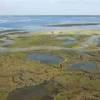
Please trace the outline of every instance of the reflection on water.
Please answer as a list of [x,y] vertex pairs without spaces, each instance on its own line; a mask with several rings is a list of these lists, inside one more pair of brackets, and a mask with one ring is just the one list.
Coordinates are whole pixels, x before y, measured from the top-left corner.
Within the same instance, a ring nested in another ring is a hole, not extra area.
[[8,94],[10,95],[8,97],[7,100],[54,100],[54,96],[58,94],[60,89],[62,88],[62,85],[53,80],[49,80],[51,81],[46,81],[41,84],[36,86],[32,86],[20,88],[15,90]]
[[43,63],[52,64],[58,64],[62,62],[64,60],[60,57],[55,55],[46,54],[40,53],[33,53],[29,55],[28,58],[30,60],[39,61]]
[[97,66],[96,62],[90,61],[86,62],[85,62],[74,64],[71,66],[73,69],[78,69],[90,72],[93,72],[97,70]]

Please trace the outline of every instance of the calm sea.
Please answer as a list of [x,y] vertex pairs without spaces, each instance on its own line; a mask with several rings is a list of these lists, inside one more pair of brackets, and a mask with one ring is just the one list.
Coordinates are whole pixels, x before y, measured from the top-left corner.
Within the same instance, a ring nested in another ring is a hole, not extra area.
[[100,23],[100,16],[0,16],[0,31],[5,30],[15,30],[30,31],[38,31],[51,30],[66,29],[100,29],[100,25],[90,25],[86,26],[88,25],[80,26],[73,26],[67,27],[69,26],[63,27],[51,27],[47,25],[60,24],[66,24],[81,23]]

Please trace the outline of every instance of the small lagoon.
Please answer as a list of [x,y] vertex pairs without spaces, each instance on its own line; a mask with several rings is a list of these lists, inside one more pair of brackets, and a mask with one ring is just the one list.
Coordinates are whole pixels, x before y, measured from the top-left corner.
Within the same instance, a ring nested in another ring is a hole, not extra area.
[[28,60],[32,60],[30,61],[34,60],[32,61],[38,61],[42,63],[51,64],[59,64],[64,60],[60,57],[55,55],[42,53],[33,53],[29,55],[28,56]]
[[64,45],[69,46],[71,46],[77,44],[77,41],[73,40],[69,41],[71,40],[68,40],[64,42]]
[[77,44],[78,42],[76,38],[74,37],[75,38],[71,37],[67,36],[69,37],[63,36],[59,36],[55,38],[58,40],[64,41],[63,42],[63,44],[67,46],[72,46]]
[[15,90],[10,93],[9,94],[7,100],[54,100],[54,97],[53,96],[57,95],[59,92],[60,88],[62,88],[62,86],[58,83],[54,81],[50,80],[51,81],[46,81],[38,85],[34,86],[30,86],[19,88]]
[[74,64],[71,66],[73,69],[77,69],[82,70],[89,72],[93,72],[97,71],[97,65],[95,61],[87,61],[89,62],[85,62]]

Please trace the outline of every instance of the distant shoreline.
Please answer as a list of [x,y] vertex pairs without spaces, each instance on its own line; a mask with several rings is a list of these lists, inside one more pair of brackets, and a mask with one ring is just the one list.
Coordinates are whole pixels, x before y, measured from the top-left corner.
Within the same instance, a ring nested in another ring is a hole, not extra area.
[[50,26],[53,27],[65,27],[78,26],[87,26],[96,25],[100,25],[100,23],[70,23],[66,24],[60,24],[48,25],[50,28]]

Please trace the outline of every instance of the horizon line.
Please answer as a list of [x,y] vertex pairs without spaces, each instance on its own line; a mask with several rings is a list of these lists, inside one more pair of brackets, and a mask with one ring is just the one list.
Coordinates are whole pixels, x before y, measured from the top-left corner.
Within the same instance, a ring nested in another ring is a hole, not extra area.
[[85,14],[87,15],[83,14],[84,15],[80,14],[69,14],[71,15],[67,14],[61,15],[63,14],[59,15],[61,14],[47,14],[49,15],[43,14],[1,14],[0,16],[100,16],[100,15],[90,15],[92,14],[89,15]]

